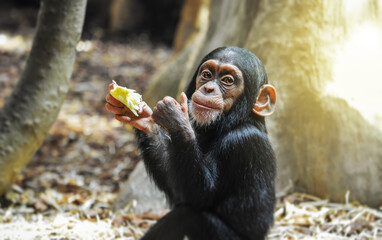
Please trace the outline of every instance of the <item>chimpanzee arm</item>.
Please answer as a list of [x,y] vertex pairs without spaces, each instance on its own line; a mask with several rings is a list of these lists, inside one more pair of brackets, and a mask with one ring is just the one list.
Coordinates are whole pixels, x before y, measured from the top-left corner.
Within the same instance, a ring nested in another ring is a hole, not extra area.
[[218,144],[217,155],[222,164],[220,174],[220,185],[224,199],[217,205],[215,210],[224,221],[239,232],[247,236],[253,236],[254,239],[263,239],[269,227],[273,220],[273,213],[275,201],[275,194],[274,183],[276,171],[275,160],[275,156],[269,141],[267,135],[254,126],[250,125],[244,125],[229,132]]
[[169,157],[167,149],[168,147],[169,138],[161,127],[157,125],[154,125],[154,129],[152,133],[148,134],[136,129],[136,136],[138,140],[139,147],[142,153],[145,166],[148,173],[155,182],[158,188],[166,193],[167,196],[171,198],[171,192],[168,185],[168,157]]
[[159,102],[153,112],[153,117],[156,123],[160,124],[168,133],[171,139],[168,145],[168,181],[169,185],[180,201],[188,204],[197,208],[202,208],[211,204],[216,187],[217,169],[217,162],[212,155],[206,154],[206,155],[201,152],[196,138],[194,130],[191,125],[188,118],[187,111],[182,111],[174,99],[167,97],[164,100]]
[[216,187],[217,171],[217,162],[212,155],[202,153],[199,148],[197,140],[195,138],[191,139],[184,138],[183,133],[178,133],[173,132],[170,134],[171,138],[171,142],[169,145],[169,181],[170,185],[178,195],[182,202],[185,202],[196,208],[204,208],[202,207],[211,205],[214,195]]

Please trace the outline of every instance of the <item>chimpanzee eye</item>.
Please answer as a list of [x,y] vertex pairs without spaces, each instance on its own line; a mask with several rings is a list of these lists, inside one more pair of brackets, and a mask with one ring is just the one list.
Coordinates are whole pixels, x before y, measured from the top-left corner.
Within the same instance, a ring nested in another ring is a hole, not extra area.
[[224,76],[226,77],[223,77],[221,81],[225,84],[228,85],[232,85],[234,81],[234,79],[233,78],[229,76]]
[[203,70],[201,74],[204,79],[211,79],[212,77],[212,75],[210,71],[206,70]]

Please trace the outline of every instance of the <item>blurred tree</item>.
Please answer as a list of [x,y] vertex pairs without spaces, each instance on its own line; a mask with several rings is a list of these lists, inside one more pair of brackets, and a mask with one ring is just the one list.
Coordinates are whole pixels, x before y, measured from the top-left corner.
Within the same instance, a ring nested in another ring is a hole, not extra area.
[[21,77],[12,94],[0,112],[0,194],[4,193],[24,166],[29,160],[42,143],[49,129],[56,119],[67,92],[76,54],[75,47],[80,38],[85,14],[86,0],[42,0],[38,19],[37,28],[34,39],[32,49]]
[[[160,43],[169,45],[173,44],[174,35],[181,13],[181,9],[185,0],[163,0],[159,1],[143,0],[89,0],[87,4],[85,20],[82,36],[84,38],[95,38],[112,39],[117,37],[117,39],[144,34],[148,36],[154,43]],[[0,5],[5,12],[18,8],[27,8],[34,11],[38,9],[40,0],[24,0],[0,1]],[[10,24],[11,29],[18,27]],[[34,25],[35,21],[29,21],[29,23]],[[199,0],[194,0],[196,5]],[[11,13],[9,17],[13,18]]]
[[[381,130],[372,125],[356,110],[343,99],[325,94],[325,85],[333,79],[333,71],[335,46],[339,44],[350,30],[355,19],[366,18],[371,21],[380,20],[377,0],[364,1],[363,11],[358,18],[353,15],[348,18],[345,13],[343,4],[351,4],[346,1],[321,1],[245,0],[241,1],[219,0],[211,0],[209,7],[209,18],[204,23],[208,30],[198,32],[199,37],[195,37],[184,46],[161,71],[156,74],[144,96],[145,101],[151,106],[166,95],[176,96],[186,86],[201,58],[210,51],[219,46],[232,45],[246,48],[255,53],[265,64],[270,81],[278,90],[279,99],[277,111],[268,121],[270,136],[278,157],[278,190],[288,188],[288,183],[293,183],[295,190],[303,191],[336,201],[344,201],[346,192],[350,190],[350,200],[357,200],[376,207],[382,202],[382,135]],[[135,198],[139,200],[141,193],[135,192],[127,201]],[[148,178],[142,173],[133,175],[141,178]],[[195,14],[198,19],[204,14]],[[133,192],[127,187],[124,192]],[[186,4],[193,4],[191,0]]]
[[173,41],[175,31],[180,15],[181,10],[184,0],[163,0],[159,1],[143,0],[113,0],[111,4],[110,13],[110,29],[112,33],[119,33],[136,34],[147,33],[154,42],[162,42],[171,45]]
[[38,7],[40,3],[40,0],[16,0],[9,2],[10,1],[6,1],[10,4],[13,4],[19,7],[36,7],[36,6]]

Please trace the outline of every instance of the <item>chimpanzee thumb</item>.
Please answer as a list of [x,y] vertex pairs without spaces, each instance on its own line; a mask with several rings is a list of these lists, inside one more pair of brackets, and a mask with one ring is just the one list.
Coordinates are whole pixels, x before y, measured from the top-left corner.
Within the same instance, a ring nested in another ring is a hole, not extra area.
[[184,113],[188,116],[188,99],[185,93],[183,91],[181,94],[181,108]]

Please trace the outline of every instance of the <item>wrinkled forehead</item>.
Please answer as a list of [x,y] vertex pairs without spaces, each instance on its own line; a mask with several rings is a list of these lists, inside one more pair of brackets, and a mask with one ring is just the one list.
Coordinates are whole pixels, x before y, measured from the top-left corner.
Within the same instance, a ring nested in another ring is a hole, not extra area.
[[215,52],[209,56],[209,58],[205,60],[214,59],[222,63],[228,63],[236,65],[240,65],[241,59],[247,57],[242,54],[240,54],[236,51],[226,49],[224,50]]
[[257,71],[258,67],[258,63],[257,58],[255,55],[248,51],[244,49],[238,48],[224,48],[216,51],[211,52],[211,54],[207,55],[205,60],[204,58],[204,62],[210,59],[215,59],[222,63],[227,63],[232,64],[236,66],[242,71],[248,73],[252,72],[252,73]]
[[209,59],[205,61],[200,65],[199,70],[200,71],[207,67],[216,68],[216,69],[225,68],[229,68],[235,71],[240,71],[241,73],[241,69],[240,69],[234,64],[230,61],[221,61],[223,60],[212,58],[214,59]]
[[220,63],[225,63],[235,65],[244,75],[245,79],[250,80],[257,77],[259,68],[257,58],[254,54],[244,49],[232,47],[228,47],[230,48],[225,48],[217,49],[206,56],[203,60],[202,64],[207,61],[212,59],[216,60]]

